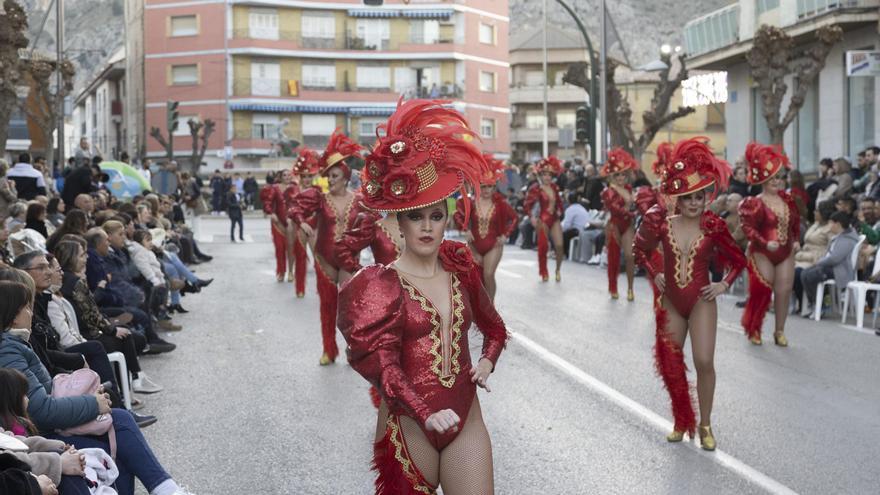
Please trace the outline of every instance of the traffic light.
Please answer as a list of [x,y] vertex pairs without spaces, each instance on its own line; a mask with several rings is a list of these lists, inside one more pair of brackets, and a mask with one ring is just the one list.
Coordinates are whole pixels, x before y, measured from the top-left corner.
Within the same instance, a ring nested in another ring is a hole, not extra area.
[[167,126],[170,135],[177,131],[179,124],[178,120],[179,118],[179,114],[178,110],[179,102],[170,100],[166,102],[167,110],[166,114],[167,120]]
[[576,110],[576,137],[578,141],[585,143],[590,141],[592,125],[590,121],[590,109],[585,105],[581,105]]

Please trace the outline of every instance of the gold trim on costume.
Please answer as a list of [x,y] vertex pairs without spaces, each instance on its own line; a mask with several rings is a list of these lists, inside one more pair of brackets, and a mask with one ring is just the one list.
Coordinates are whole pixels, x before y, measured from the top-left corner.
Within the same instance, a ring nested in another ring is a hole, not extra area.
[[[376,221],[376,226],[391,240],[395,247],[395,253],[399,256],[401,252],[403,247],[400,243],[402,237],[399,232],[397,236],[392,235],[392,234],[385,225],[382,219]],[[398,225],[398,231],[400,230]]]
[[439,179],[434,163],[431,161],[427,161],[415,171],[418,179],[419,185],[417,191],[419,194],[435,184]]
[[395,458],[401,465],[402,470],[404,474],[410,482],[414,490],[423,493],[430,495],[437,494],[435,489],[422,483],[420,476],[416,473],[414,463],[411,459],[405,444],[405,440],[402,437],[401,428],[399,424],[399,417],[389,413],[386,423],[388,430],[389,441],[394,445],[395,451]]
[[780,198],[782,202],[782,210],[778,211],[769,203],[762,200],[767,207],[772,211],[777,218],[777,241],[782,245],[786,244],[788,239],[788,233],[790,221],[790,213],[788,205],[785,201]]
[[480,215],[478,213],[478,233],[481,238],[485,238],[489,235],[489,230],[494,212],[496,206],[494,201],[491,201],[491,205],[488,210],[486,216]]
[[339,215],[334,202],[327,198],[330,194],[329,192],[325,193],[325,201],[327,201],[333,210],[335,215],[334,236],[334,241],[339,241],[343,236],[347,226],[347,221],[354,203],[356,195],[352,194],[343,214]]
[[675,258],[675,281],[677,286],[682,289],[687,287],[693,279],[693,272],[696,252],[705,235],[701,232],[691,240],[688,251],[688,259],[684,271],[682,271],[681,264],[682,253],[672,228],[672,217],[667,217],[667,233]]

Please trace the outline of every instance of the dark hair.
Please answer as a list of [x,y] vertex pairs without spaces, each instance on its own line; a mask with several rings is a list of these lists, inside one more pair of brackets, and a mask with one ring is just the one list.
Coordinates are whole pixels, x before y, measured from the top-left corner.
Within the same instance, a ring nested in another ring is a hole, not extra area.
[[83,247],[77,242],[63,240],[55,246],[54,254],[64,272],[75,272],[77,269],[78,257]]
[[65,214],[65,218],[59,230],[61,230],[65,233],[70,233],[83,234],[88,228],[88,216],[82,209],[74,208]]
[[19,154],[18,158],[18,162],[21,163],[31,163],[31,156],[28,152],[24,152]]
[[37,202],[33,202],[28,205],[26,216],[26,223],[36,223],[40,221],[40,217],[46,213],[46,207],[42,204]]
[[38,432],[28,417],[27,412],[24,408],[24,399],[29,389],[29,384],[28,380],[24,374],[16,369],[10,368],[0,368],[0,424],[6,431],[11,431],[14,425],[17,423],[25,427],[29,434],[35,434]]
[[89,248],[95,249],[98,243],[103,239],[107,237],[107,233],[100,227],[95,227],[88,231],[85,237]]
[[[8,330],[21,310],[27,306],[31,305],[33,301],[33,291],[25,284],[17,281],[7,280],[0,280],[0,328],[4,332]],[[11,269],[5,269],[4,271],[11,271]]]
[[842,202],[848,204],[851,210],[854,211],[857,209],[857,204],[855,200],[851,197],[846,196],[848,197],[839,198],[837,202]]
[[844,230],[849,229],[851,224],[851,219],[850,215],[844,212],[838,211],[831,215],[830,220],[831,221],[835,222],[840,224]]
[[132,217],[128,214],[124,212],[118,210],[117,214],[112,217],[111,220],[116,220],[127,226],[128,224],[132,222]]
[[44,256],[44,253],[38,250],[33,250],[24,253],[16,257],[13,262],[13,267],[20,270],[27,271],[30,267],[34,259],[40,256]]
[[833,165],[833,161],[831,158],[825,157],[827,158],[822,158],[819,163],[819,164],[828,167],[826,168],[831,168]]
[[47,214],[54,214],[59,213],[58,207],[62,200],[58,197],[54,197],[49,200],[47,207]]
[[864,202],[869,202],[873,204],[876,203],[875,199],[869,196],[865,196],[859,201]]
[[826,200],[819,203],[816,209],[826,223],[829,220],[836,210],[834,202],[830,200]]
[[870,150],[872,151],[874,155],[880,155],[880,147],[876,146],[871,146],[866,149],[867,150],[865,151]]
[[139,244],[148,236],[152,238],[152,237],[151,233],[147,230],[138,230],[134,232],[133,237],[133,241]]
[[130,220],[138,217],[137,207],[132,203],[123,203],[118,209],[118,214],[123,214],[128,215]]

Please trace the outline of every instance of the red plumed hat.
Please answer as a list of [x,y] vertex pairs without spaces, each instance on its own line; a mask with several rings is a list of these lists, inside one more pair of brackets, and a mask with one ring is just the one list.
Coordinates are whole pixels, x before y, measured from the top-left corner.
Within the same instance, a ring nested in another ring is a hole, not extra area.
[[345,159],[359,152],[363,147],[357,143],[343,133],[338,127],[331,136],[326,147],[324,152],[319,160],[320,174],[325,176],[331,167],[339,165],[344,169],[346,176],[350,176],[350,170],[344,162]]
[[299,152],[299,155],[293,166],[292,172],[296,175],[316,175],[319,171],[319,158],[317,154],[314,150],[308,148],[302,147]]
[[488,166],[488,171],[481,179],[480,185],[494,185],[503,177],[506,166],[503,160],[496,159],[492,153],[484,153],[483,157]]
[[622,148],[618,147],[608,151],[607,159],[601,170],[601,175],[606,176],[630,170],[635,170],[638,168],[638,164],[634,158]]
[[761,184],[767,181],[778,173],[781,168],[790,168],[790,163],[788,158],[784,153],[781,147],[761,144],[756,142],[751,142],[746,146],[745,157],[748,166],[747,181],[751,184]]
[[657,178],[661,178],[665,169],[670,165],[671,160],[674,149],[672,143],[668,142],[663,142],[657,147],[656,152],[657,159],[652,163],[652,171]]
[[554,155],[552,155],[542,159],[534,165],[534,172],[539,175],[545,173],[549,173],[554,176],[558,176],[562,172],[563,168],[562,162]]
[[701,136],[677,142],[667,166],[661,173],[661,191],[666,195],[672,197],[690,194],[709,187],[715,185],[715,192],[726,190],[729,184],[731,169],[728,163],[716,157],[707,143],[709,139]]
[[[452,108],[444,106],[449,101],[416,99],[405,101],[401,98],[395,112],[388,121],[377,129],[385,131],[366,158],[363,173],[363,204],[372,210],[390,212],[413,210],[434,204],[450,196],[459,189],[466,198],[465,183],[473,189],[478,189],[482,178],[491,171],[479,149],[472,141],[478,138],[461,114]],[[465,201],[466,217],[469,208]]]

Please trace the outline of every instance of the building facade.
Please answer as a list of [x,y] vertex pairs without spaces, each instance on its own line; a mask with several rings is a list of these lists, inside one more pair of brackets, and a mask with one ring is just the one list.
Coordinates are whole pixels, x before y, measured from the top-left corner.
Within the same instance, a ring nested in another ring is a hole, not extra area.
[[[376,129],[392,112],[399,97],[449,98],[481,135],[484,150],[502,155],[509,153],[508,60],[508,6],[506,0],[470,0],[423,2],[385,1],[381,7],[369,7],[359,0],[326,2],[290,0],[144,0],[144,63],[145,129],[155,126],[165,130],[167,100],[179,101],[180,126],[174,143],[175,153],[188,154],[192,144],[185,122],[191,118],[214,120],[217,126],[204,159],[212,169],[230,157],[236,167],[259,167],[262,159],[272,154],[273,142],[285,135],[316,149],[322,147],[337,126],[365,144],[373,144]],[[146,138],[147,156],[163,156],[163,149],[154,139]]]
[[[821,157],[855,156],[867,147],[880,143],[880,129],[877,125],[877,113],[880,108],[880,77],[848,76],[846,66],[847,52],[857,50],[880,51],[880,0],[813,0],[809,1],[763,0],[741,0],[737,3],[686,23],[684,34],[690,66],[696,68],[727,71],[728,99],[726,106],[727,128],[736,132],[728,132],[728,146],[732,157],[742,156],[747,143],[752,140],[767,142],[770,136],[762,113],[762,102],[745,59],[745,54],[751,47],[754,34],[763,23],[781,27],[794,39],[799,49],[808,48],[815,39],[815,31],[824,25],[838,25],[844,30],[844,38],[830,52],[824,68],[808,92],[804,104],[795,120],[785,132],[784,149],[800,171],[814,173]],[[785,100],[782,109],[784,114],[789,102]],[[789,89],[795,82],[788,80]]]
[[74,133],[74,150],[81,137],[86,137],[95,152],[106,160],[118,159],[123,151],[130,152],[128,139],[129,125],[125,112],[126,92],[126,79],[124,49],[120,50],[112,55],[104,69],[75,97],[72,118]]

